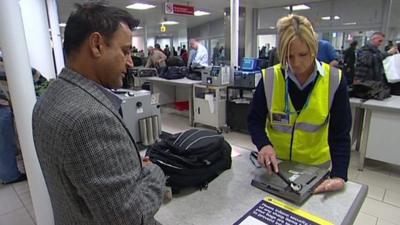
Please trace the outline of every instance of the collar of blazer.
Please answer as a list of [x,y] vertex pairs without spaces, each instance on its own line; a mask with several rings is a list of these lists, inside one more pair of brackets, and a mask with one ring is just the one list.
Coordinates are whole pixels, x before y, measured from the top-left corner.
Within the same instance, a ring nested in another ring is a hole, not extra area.
[[64,68],[58,77],[80,88],[85,92],[92,96],[95,99],[101,104],[108,109],[119,118],[122,119],[121,116],[111,102],[107,97],[102,90],[100,90],[101,87],[93,81],[88,79],[84,76],[70,69],[66,68]]
[[106,96],[102,90],[100,90],[101,87],[85,77],[82,75],[70,69],[66,68],[64,68],[61,72],[58,78],[62,79],[80,88],[85,92],[92,96],[95,99],[102,105],[112,112],[122,123],[122,118],[118,111],[117,110]]
[[102,105],[112,112],[118,119],[129,135],[136,149],[139,159],[140,157],[136,143],[133,137],[116,108],[113,106],[111,102],[106,96],[97,84],[78,73],[65,67],[57,78],[62,79],[80,88],[91,96]]

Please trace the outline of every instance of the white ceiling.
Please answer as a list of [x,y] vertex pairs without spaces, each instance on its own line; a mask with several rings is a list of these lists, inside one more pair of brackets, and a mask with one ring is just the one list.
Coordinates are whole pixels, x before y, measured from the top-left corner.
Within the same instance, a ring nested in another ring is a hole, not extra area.
[[[154,29],[159,30],[160,25],[159,23],[166,17],[163,10],[163,4],[167,1],[165,0],[110,0],[108,4],[128,10],[132,15],[140,20],[142,26],[145,25],[150,30]],[[170,20],[175,20],[181,23],[174,28],[169,28],[169,30],[174,29],[179,29],[192,27],[210,21],[223,17],[223,13],[225,8],[229,7],[229,0],[175,0],[170,2],[186,5],[187,4],[194,6],[196,9],[200,9],[206,11],[211,12],[211,15],[198,17],[192,16],[166,16]],[[292,4],[296,4],[325,1],[326,0],[242,0],[239,5],[252,8],[263,8],[280,6],[284,6]],[[69,15],[74,8],[74,3],[81,3],[87,0],[58,0],[58,4],[60,16],[60,22],[66,22]],[[148,2],[157,5],[157,7],[153,9],[142,11],[138,10],[126,9],[126,6],[137,2]]]

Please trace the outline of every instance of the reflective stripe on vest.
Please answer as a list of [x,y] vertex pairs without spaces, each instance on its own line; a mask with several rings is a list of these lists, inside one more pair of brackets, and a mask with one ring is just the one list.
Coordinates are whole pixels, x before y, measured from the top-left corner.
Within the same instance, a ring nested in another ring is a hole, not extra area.
[[[264,78],[264,90],[267,101],[267,106],[268,112],[271,112],[272,107],[272,101],[271,101],[274,89],[274,76],[266,76],[266,74],[275,74],[274,67],[270,67],[263,70]],[[329,93],[329,111],[331,108],[332,104],[335,93],[340,83],[340,79],[341,75],[339,70],[335,68],[331,68],[330,70]],[[296,129],[300,129],[305,131],[314,132],[318,130],[322,127],[328,122],[328,117],[323,124],[317,125],[302,123],[296,124]],[[282,132],[291,133],[292,127],[290,126],[272,125],[272,127]]]
[[[333,101],[334,95],[340,83],[341,75],[340,71],[336,68],[332,68],[327,64],[323,64],[323,68],[325,72],[325,76],[317,76],[316,81],[308,99],[309,105],[306,104],[299,114],[296,112],[289,98],[288,104],[290,109],[288,113],[285,110],[286,106],[285,93],[286,88],[284,76],[280,64],[262,71],[263,73],[264,89],[267,101],[268,115],[266,126],[266,131],[271,142],[277,153],[279,158],[292,160],[307,164],[317,165],[329,161],[330,157],[328,141],[329,117],[329,112]],[[275,114],[278,114],[278,119],[274,118]],[[279,114],[287,115],[279,118]]]

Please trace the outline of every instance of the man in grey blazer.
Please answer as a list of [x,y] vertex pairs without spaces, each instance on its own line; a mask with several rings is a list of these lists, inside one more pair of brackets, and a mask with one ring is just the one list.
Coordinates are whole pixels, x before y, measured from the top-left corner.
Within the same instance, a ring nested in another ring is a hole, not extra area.
[[131,53],[131,30],[139,23],[124,10],[93,3],[77,5],[77,10],[69,17],[65,30],[64,49],[68,59],[68,65],[51,85],[35,106],[33,114],[33,134],[37,153],[49,192],[54,213],[56,225],[97,225],[156,224],[154,217],[161,204],[164,192],[165,178],[161,169],[146,159],[141,159],[133,139],[119,113],[120,103],[109,89],[121,87],[123,78],[127,68],[132,66]]

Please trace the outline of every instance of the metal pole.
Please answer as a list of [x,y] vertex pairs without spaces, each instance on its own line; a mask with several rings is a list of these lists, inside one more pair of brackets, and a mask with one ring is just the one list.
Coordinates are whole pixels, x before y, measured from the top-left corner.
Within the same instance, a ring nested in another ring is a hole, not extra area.
[[49,20],[51,32],[52,41],[53,45],[54,59],[56,66],[56,71],[58,75],[64,67],[65,65],[63,52],[62,43],[59,24],[59,20],[57,6],[56,0],[48,0],[46,1],[47,5],[47,9]]
[[47,16],[46,6],[44,1],[40,0],[21,0],[19,2],[25,34],[28,51],[30,62],[32,67],[36,69],[45,77],[49,79],[55,78],[55,68],[53,60],[52,49],[50,39],[49,28]]
[[40,167],[34,146],[32,134],[32,112],[36,99],[34,91],[33,82],[27,82],[32,80],[31,66],[30,65],[21,12],[18,1],[12,0],[4,0],[0,2],[0,45],[2,49],[7,80],[13,107],[19,141],[27,174],[29,187],[32,199],[36,220],[36,224],[45,225],[54,225],[53,213],[48,192]]
[[239,44],[239,0],[230,0],[230,10],[231,30],[230,28],[231,36],[231,44],[230,42],[231,48],[230,60],[231,62],[231,71],[234,71],[234,67],[238,67]]

